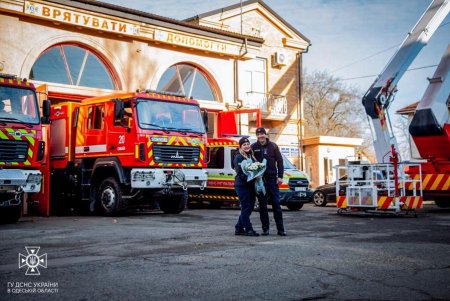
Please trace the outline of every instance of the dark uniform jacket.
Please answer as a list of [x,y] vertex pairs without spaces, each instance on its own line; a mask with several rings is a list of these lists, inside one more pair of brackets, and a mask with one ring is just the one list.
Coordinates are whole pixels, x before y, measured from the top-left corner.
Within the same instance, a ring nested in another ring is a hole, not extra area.
[[278,145],[272,142],[267,139],[266,145],[261,145],[258,141],[252,144],[251,147],[254,151],[255,157],[259,162],[262,162],[264,158],[267,160],[266,170],[264,174],[265,177],[274,177],[283,178],[284,168],[283,163],[283,159],[280,151]]
[[[247,160],[238,152],[237,152],[234,158],[233,162],[233,166],[236,171],[237,174],[236,175],[235,180],[237,184],[242,185],[244,184],[247,185],[247,176],[243,171],[241,166],[241,162],[244,160]],[[249,182],[253,183],[255,181],[253,180]]]

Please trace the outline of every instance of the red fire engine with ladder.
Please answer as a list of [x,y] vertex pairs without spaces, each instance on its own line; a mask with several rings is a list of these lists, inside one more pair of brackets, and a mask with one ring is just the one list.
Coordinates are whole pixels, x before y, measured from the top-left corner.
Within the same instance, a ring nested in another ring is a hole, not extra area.
[[358,162],[350,162],[345,166],[336,166],[338,174],[343,169],[347,174],[346,184],[337,180],[336,192],[338,196],[337,203],[340,213],[359,211],[381,213],[403,213],[422,207],[422,191],[433,197],[438,205],[444,206],[444,198],[450,206],[450,126],[448,122],[448,101],[450,85],[449,75],[450,53],[448,49],[437,69],[435,74],[418,107],[409,129],[423,159],[422,162],[411,163],[401,162],[397,150],[397,145],[390,126],[388,111],[389,106],[392,101],[397,89],[397,84],[410,65],[447,15],[450,9],[450,0],[434,0],[411,31],[384,70],[378,77],[364,96],[362,101],[371,124],[376,138],[374,142],[377,164],[362,164]]
[[47,123],[50,110],[50,104],[47,100],[43,102],[43,118],[40,117],[39,106],[35,88],[33,84],[25,80],[20,80],[16,76],[0,74],[0,223],[15,223],[20,217],[25,193],[29,194],[29,201],[31,201],[37,193],[41,192],[42,175],[39,169],[44,158],[45,140],[42,127],[43,123]]
[[206,186],[207,178],[205,159],[207,112],[202,115],[198,102],[192,99],[147,91],[132,93],[118,93],[84,100],[80,103],[72,101],[51,106],[51,142],[49,154],[51,166],[46,175],[51,176],[52,194],[52,208],[58,211],[89,204],[90,211],[95,210],[107,215],[116,215],[136,203],[146,203],[157,202],[161,210],[166,213],[180,213],[185,207],[188,195],[187,190],[193,188],[202,189]]

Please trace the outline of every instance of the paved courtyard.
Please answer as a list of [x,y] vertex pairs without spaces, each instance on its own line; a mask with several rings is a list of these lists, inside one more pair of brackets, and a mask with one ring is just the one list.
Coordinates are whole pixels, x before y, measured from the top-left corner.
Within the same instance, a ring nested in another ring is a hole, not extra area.
[[[336,300],[427,300],[448,299],[450,294],[450,211],[427,205],[419,211],[418,217],[354,217],[337,215],[335,207],[319,208],[307,203],[299,212],[284,211],[288,237],[278,237],[273,230],[269,237],[251,237],[235,236],[233,227],[239,213],[239,209],[188,209],[179,215],[166,215],[156,211],[135,211],[124,217],[73,216],[43,218],[39,217],[25,217],[17,224],[0,226],[0,300],[313,300],[317,299]],[[35,263],[34,271],[41,275],[25,275],[33,264],[30,258],[43,259],[46,253],[46,261]],[[255,229],[259,230],[260,224],[256,211],[252,216]],[[25,261],[19,270],[20,254]]]

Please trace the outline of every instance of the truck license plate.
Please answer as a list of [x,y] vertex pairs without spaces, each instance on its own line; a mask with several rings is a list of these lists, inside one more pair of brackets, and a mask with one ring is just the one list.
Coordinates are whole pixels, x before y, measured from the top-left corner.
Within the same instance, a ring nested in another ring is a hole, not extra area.
[[306,187],[295,187],[295,191],[306,191]]

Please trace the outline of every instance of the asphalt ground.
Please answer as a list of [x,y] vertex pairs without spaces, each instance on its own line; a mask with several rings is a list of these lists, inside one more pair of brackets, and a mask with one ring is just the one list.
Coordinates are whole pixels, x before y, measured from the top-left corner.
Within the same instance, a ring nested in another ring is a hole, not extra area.
[[[322,208],[307,203],[299,212],[284,211],[285,225],[288,237],[277,236],[273,227],[269,236],[247,237],[234,235],[234,225],[239,214],[239,209],[188,209],[178,215],[166,215],[158,211],[135,211],[121,217],[77,216],[49,217],[24,217],[16,224],[0,226],[0,300],[450,300],[450,211],[429,205],[419,210],[417,217],[339,216],[335,207],[330,206]],[[256,211],[252,217],[255,229],[260,230],[259,218]],[[41,275],[24,275],[33,267]],[[25,261],[20,262],[20,253]]]

